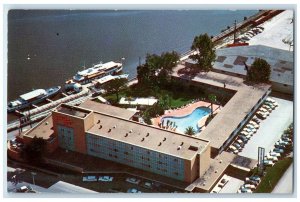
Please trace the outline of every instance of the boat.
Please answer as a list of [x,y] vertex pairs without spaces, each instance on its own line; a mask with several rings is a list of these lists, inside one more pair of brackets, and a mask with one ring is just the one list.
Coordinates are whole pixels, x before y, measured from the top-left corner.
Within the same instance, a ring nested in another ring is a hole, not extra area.
[[37,89],[22,95],[17,99],[8,103],[7,110],[9,112],[14,112],[15,110],[19,110],[30,106],[34,104],[37,104],[45,100],[46,99],[51,97],[57,94],[61,90],[61,86],[56,86],[46,89]]
[[113,75],[117,74],[122,71],[123,65],[122,67],[122,63],[120,63],[111,61],[103,64],[101,61],[99,64],[94,65],[91,67],[87,69],[80,71],[79,70],[75,76],[74,75],[72,81],[77,83],[84,84],[90,83],[92,81],[96,79],[98,79],[108,75]]

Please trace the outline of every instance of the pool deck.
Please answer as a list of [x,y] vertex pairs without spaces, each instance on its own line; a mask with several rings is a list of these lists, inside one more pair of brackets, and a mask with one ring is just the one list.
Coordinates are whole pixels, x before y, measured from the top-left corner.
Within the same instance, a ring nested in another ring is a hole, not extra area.
[[218,149],[222,147],[222,146],[245,117],[269,89],[272,86],[268,84],[258,84],[253,86],[245,84],[243,79],[238,77],[230,76],[225,74],[217,73],[212,71],[208,72],[203,72],[199,73],[193,77],[189,77],[183,74],[179,74],[178,71],[183,68],[185,68],[185,65],[179,63],[173,70],[172,77],[181,79],[187,82],[195,82],[213,86],[223,89],[224,87],[224,82],[226,85],[226,89],[232,90],[236,92],[233,96],[222,109],[212,120],[201,134],[201,138],[209,140],[211,144],[211,147]]
[[[159,127],[159,124],[164,117],[172,116],[179,117],[185,116],[191,114],[196,108],[201,107],[206,107],[210,108],[211,104],[207,102],[202,101],[198,101],[198,102],[188,104],[178,109],[170,110],[165,110],[165,114],[161,116],[151,119],[152,122],[154,126]],[[221,106],[219,105],[213,104],[213,108],[214,114],[219,112],[221,110]],[[203,118],[198,121],[198,124],[203,125],[205,122],[208,116],[204,116]],[[175,131],[178,132],[180,131]]]

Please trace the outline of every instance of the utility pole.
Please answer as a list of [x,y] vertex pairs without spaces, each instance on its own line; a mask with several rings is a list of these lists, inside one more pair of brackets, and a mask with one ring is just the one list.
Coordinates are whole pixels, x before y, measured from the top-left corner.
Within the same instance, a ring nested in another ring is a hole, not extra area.
[[35,180],[34,176],[36,176],[36,173],[35,172],[31,172],[33,183],[34,186],[35,184]]
[[234,26],[234,39],[233,44],[237,43],[236,42],[236,21],[235,19]]

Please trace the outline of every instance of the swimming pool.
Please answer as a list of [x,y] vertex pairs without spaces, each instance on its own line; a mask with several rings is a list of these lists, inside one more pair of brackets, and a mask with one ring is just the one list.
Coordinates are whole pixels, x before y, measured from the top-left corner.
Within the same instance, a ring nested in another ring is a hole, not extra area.
[[185,132],[186,128],[190,126],[194,128],[195,130],[195,131],[199,132],[200,129],[198,127],[198,121],[202,118],[207,115],[211,112],[211,109],[207,107],[197,107],[192,113],[188,115],[179,117],[180,116],[165,116],[162,120],[164,126],[166,126],[168,121],[170,122],[174,122],[176,123],[174,124],[178,126],[176,130],[177,131],[183,133]]

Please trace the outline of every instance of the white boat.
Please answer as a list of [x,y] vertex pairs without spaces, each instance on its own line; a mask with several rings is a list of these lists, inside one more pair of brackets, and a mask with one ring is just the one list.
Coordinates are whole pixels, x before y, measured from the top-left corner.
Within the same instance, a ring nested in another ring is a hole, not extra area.
[[108,75],[113,75],[118,73],[122,71],[122,63],[120,63],[111,61],[106,63],[101,63],[94,65],[91,67],[87,69],[80,71],[79,70],[75,76],[73,76],[73,81],[77,83],[84,84],[90,83],[92,81],[96,79],[98,79]]

